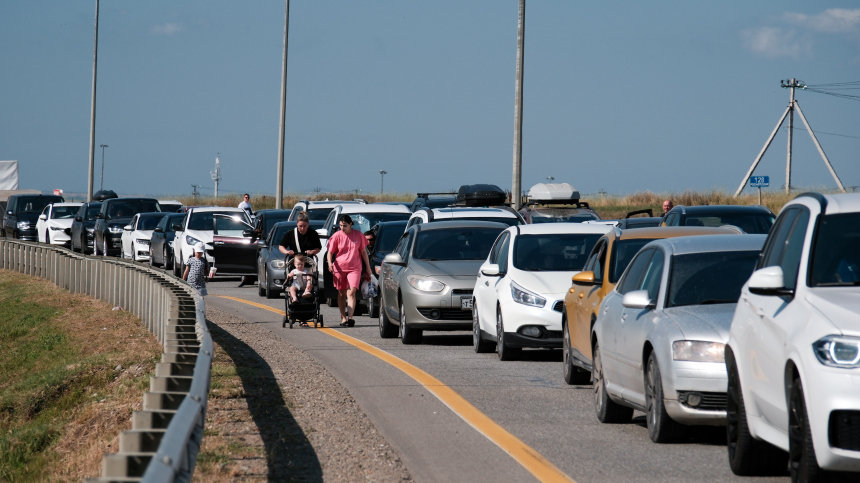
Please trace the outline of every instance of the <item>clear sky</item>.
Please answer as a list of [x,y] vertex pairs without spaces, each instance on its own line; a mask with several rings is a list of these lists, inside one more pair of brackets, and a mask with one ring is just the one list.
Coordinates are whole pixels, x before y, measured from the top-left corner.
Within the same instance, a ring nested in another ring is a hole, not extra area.
[[[526,17],[523,155],[523,188],[545,181],[547,176],[571,183],[583,193],[720,188],[734,191],[788,104],[789,91],[780,87],[780,79],[795,77],[811,85],[860,81],[860,8],[856,1],[597,2],[528,0]],[[468,183],[492,183],[511,188],[517,19],[517,0],[333,1],[292,0],[290,15],[285,192],[308,192],[314,189],[379,191],[381,169],[385,169],[385,191],[447,190]],[[211,194],[214,159],[221,152],[222,192],[275,193],[284,2],[272,0],[246,2],[202,0],[101,1],[99,48],[96,144],[106,144],[105,187],[121,193],[188,194],[195,183]],[[83,192],[87,185],[95,1],[0,1],[0,159],[19,159],[21,188]],[[798,101],[846,187],[860,184],[860,101],[798,91]],[[795,130],[793,185],[835,187],[806,131]],[[755,174],[770,175],[774,188],[784,184],[786,133],[783,127]],[[98,189],[101,150],[97,148],[95,185]]]

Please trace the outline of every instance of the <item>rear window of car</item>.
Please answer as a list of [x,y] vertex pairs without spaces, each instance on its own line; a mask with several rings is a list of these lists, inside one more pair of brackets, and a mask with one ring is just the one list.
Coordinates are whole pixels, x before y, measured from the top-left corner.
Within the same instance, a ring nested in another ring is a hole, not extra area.
[[537,208],[530,211],[531,223],[535,224],[544,223],[558,223],[562,222],[573,223],[581,223],[585,221],[596,220],[601,219],[595,213],[589,210],[568,208]]
[[816,233],[810,261],[809,280],[809,286],[847,286],[860,285],[860,224],[860,213],[849,213],[845,214],[822,215]]
[[616,241],[613,245],[609,269],[609,279],[610,283],[617,283],[617,282],[633,258],[643,246],[654,239],[632,239]]
[[[213,219],[215,213],[227,216],[237,216],[241,219],[247,222],[247,217],[245,213],[233,212],[215,212],[208,211],[204,212],[192,212],[188,225],[188,230],[210,231],[214,230]],[[225,230],[242,231],[248,227],[237,221],[226,219],[222,217],[217,217],[219,230]]]
[[577,271],[582,269],[594,245],[602,234],[566,234],[521,235],[515,238],[513,257],[513,266],[521,270],[530,271]]
[[[361,231],[363,233],[367,231],[378,223],[392,221],[404,221],[408,220],[412,213],[348,213],[354,223],[352,229]],[[339,230],[339,226],[336,222],[333,226],[335,232]]]
[[310,221],[325,221],[330,213],[333,209],[333,207],[329,208],[311,208],[306,210],[307,215]]
[[117,218],[130,218],[136,214],[147,212],[157,212],[161,211],[157,202],[153,200],[125,200],[107,203],[107,215],[108,219]]
[[502,229],[503,228],[466,228],[431,230],[423,231],[419,233],[413,249],[413,257],[422,260],[481,260],[485,259]]
[[63,202],[62,198],[56,197],[22,197],[17,200],[16,213],[41,213],[48,204]]
[[157,227],[159,223],[166,215],[160,216],[153,216],[141,217],[138,222],[137,230],[153,230]]
[[685,220],[685,226],[692,226],[718,227],[726,225],[732,225],[738,227],[748,234],[767,234],[774,221],[774,216],[765,214],[738,214],[716,215],[688,215]]
[[517,218],[513,217],[458,217],[454,218],[436,218],[432,221],[436,222],[449,221],[481,221],[496,222],[505,224],[508,226],[513,226],[522,225],[521,221]]
[[389,252],[393,251],[403,233],[404,226],[399,225],[397,226],[390,226],[382,230],[382,235],[376,240],[376,250],[380,252]]
[[737,303],[743,286],[750,277],[756,265],[760,251],[746,251],[713,252],[678,255],[673,257],[668,289],[666,307],[710,304]]

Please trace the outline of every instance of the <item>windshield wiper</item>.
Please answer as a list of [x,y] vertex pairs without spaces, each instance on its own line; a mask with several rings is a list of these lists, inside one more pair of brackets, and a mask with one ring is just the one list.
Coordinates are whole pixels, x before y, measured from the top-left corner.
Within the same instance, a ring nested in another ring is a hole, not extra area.
[[730,303],[737,303],[737,300],[725,299],[707,299],[700,302],[699,305],[717,304]]

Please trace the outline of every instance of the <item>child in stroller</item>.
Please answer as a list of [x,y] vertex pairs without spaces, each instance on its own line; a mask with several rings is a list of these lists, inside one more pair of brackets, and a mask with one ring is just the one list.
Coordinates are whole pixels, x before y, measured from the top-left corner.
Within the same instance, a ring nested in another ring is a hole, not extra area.
[[293,282],[289,289],[290,299],[295,304],[298,300],[298,292],[302,291],[302,298],[310,298],[312,295],[312,288],[313,284],[312,277],[306,267],[306,260],[304,256],[299,255],[293,258],[295,268],[287,275],[287,283]]
[[320,304],[317,296],[318,271],[316,262],[314,257],[301,254],[296,254],[295,256],[287,259],[285,268],[288,275],[285,284],[293,281],[289,289],[289,295],[285,297],[286,312],[283,321],[283,326],[292,328],[294,322],[300,322],[301,327],[307,327],[310,320],[314,321],[314,327],[323,326],[323,317],[320,311]]

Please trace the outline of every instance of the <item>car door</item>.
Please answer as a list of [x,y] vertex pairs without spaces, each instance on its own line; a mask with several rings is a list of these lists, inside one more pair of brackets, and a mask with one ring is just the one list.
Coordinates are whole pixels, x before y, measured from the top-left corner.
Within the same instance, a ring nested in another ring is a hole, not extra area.
[[[52,205],[46,205],[43,209],[38,218],[36,224],[37,240],[42,243],[49,243],[48,236],[46,232],[48,231],[47,224],[50,217],[50,210]],[[41,219],[45,216],[45,220]]]
[[[498,300],[496,288],[501,278],[500,276],[489,276],[482,273],[484,266],[482,266],[478,274],[474,291],[474,295],[475,307],[478,312],[482,329],[491,334],[495,334],[495,312]],[[485,265],[490,264],[498,264],[500,250],[510,237],[510,232],[504,230],[498,237],[491,250]]]
[[592,358],[591,339],[592,315],[602,299],[604,270],[608,249],[608,241],[605,237],[596,244],[582,271],[592,271],[595,277],[594,285],[582,285],[574,283],[570,289],[575,297],[573,307],[567,308],[568,314],[568,319],[571,347],[574,351],[574,355],[578,358],[587,358],[586,362],[590,362]]
[[132,245],[132,234],[136,228],[137,222],[139,215],[135,214],[127,226],[131,226],[131,230],[123,229],[121,237],[121,248],[122,252],[121,257],[124,258],[131,258],[132,253],[133,249]]
[[394,252],[399,254],[403,260],[404,265],[394,265],[386,263],[383,264],[383,272],[385,277],[384,286],[386,293],[384,294],[387,313],[390,319],[399,321],[399,289],[402,277],[407,268],[411,245],[415,231],[410,231],[403,235]]

